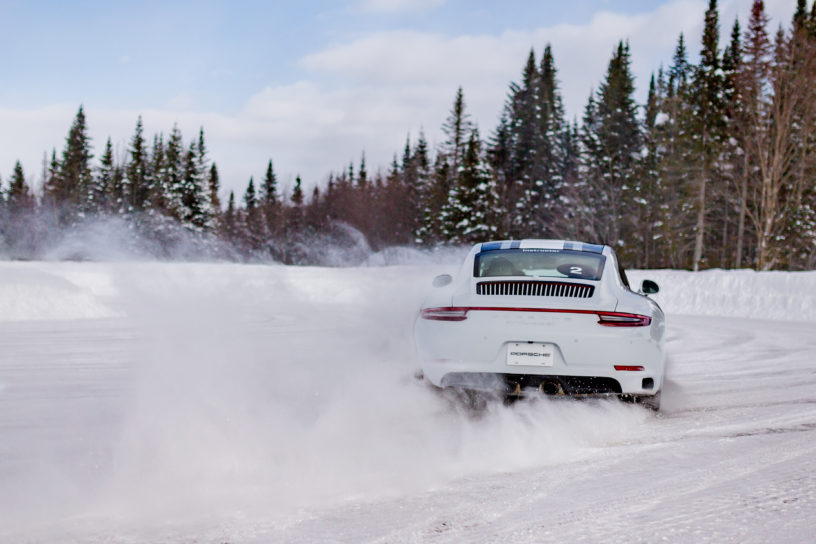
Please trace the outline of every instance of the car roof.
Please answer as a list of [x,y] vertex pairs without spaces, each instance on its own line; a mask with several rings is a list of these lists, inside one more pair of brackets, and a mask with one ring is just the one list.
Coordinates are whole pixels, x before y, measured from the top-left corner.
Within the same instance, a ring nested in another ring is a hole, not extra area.
[[549,249],[581,251],[600,254],[604,254],[607,246],[576,241],[541,239],[526,239],[522,240],[507,240],[486,242],[479,244],[479,251],[488,251],[512,249]]

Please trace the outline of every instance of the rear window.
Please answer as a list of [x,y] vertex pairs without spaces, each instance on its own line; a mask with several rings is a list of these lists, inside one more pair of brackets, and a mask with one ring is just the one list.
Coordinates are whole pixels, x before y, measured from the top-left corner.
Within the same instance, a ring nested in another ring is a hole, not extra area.
[[600,254],[588,252],[562,249],[547,249],[529,248],[523,249],[494,250],[482,252],[476,255],[474,263],[474,277],[519,276],[533,277],[576,278],[588,280],[600,280],[606,258]]

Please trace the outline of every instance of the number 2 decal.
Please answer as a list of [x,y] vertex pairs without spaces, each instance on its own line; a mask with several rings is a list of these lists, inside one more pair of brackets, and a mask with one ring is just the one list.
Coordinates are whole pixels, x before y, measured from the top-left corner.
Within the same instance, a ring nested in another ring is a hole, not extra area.
[[582,267],[578,266],[571,266],[570,269],[570,274],[581,275],[582,275]]

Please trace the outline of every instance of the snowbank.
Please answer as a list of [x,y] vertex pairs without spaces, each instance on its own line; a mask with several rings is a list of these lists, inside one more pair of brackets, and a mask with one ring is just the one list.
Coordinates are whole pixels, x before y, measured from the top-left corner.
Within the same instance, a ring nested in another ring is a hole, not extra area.
[[816,321],[816,271],[802,272],[757,272],[750,270],[712,270],[697,272],[667,270],[628,271],[628,276],[633,289],[637,289],[644,278],[652,279],[660,285],[660,292],[653,297],[667,313],[797,321]]
[[0,322],[18,321],[92,319],[116,317],[118,313],[109,303],[115,294],[109,265],[85,263],[13,262],[1,262],[0,267]]
[[[430,286],[430,279],[440,272],[454,272],[462,258],[454,249],[435,255],[405,249],[387,254],[375,254],[365,267],[356,268],[289,267],[278,265],[119,262],[115,263],[73,262],[0,262],[0,322],[43,320],[98,319],[122,316],[127,303],[122,292],[132,297],[134,292],[172,297],[182,288],[195,284],[199,293],[253,295],[258,307],[274,304],[283,291],[314,304],[352,304],[357,300],[370,298],[375,290],[389,291],[389,285],[401,285],[416,293],[416,308]],[[629,278],[635,289],[645,277],[657,281],[662,291],[653,297],[668,314],[683,314],[816,322],[816,272],[767,272],[711,270],[697,273],[670,270],[630,271]],[[419,263],[411,266],[381,266],[406,263]],[[409,313],[416,310],[413,306],[404,310]]]

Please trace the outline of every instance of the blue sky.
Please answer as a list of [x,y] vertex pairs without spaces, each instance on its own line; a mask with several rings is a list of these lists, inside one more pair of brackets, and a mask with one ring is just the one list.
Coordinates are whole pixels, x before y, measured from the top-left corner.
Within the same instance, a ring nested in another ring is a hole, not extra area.
[[[5,180],[18,158],[36,186],[43,152],[53,147],[61,150],[66,132],[79,104],[84,104],[97,152],[109,134],[122,156],[138,115],[143,115],[147,133],[168,132],[175,122],[189,138],[203,125],[226,190],[242,191],[250,175],[260,176],[271,157],[285,186],[300,172],[307,185],[324,181],[328,172],[354,160],[365,150],[370,169],[387,166],[392,154],[423,129],[431,142],[440,140],[439,129],[459,84],[463,86],[468,107],[486,137],[496,123],[509,82],[517,78],[531,46],[538,54],[551,42],[569,115],[578,115],[591,89],[599,83],[616,40],[630,39],[639,99],[644,95],[650,72],[669,60],[679,32],[685,32],[691,54],[696,54],[707,0],[532,1],[398,0],[326,0],[318,2],[202,1],[0,1],[0,175]],[[736,16],[746,20],[752,0],[720,0],[721,30],[726,37]],[[766,0],[773,27],[788,21],[796,0]]]

